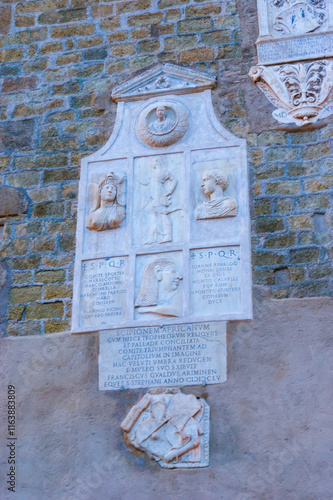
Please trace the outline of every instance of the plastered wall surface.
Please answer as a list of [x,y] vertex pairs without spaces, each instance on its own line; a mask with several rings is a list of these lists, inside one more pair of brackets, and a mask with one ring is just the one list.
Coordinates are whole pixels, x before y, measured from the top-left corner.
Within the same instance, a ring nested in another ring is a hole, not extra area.
[[330,395],[332,382],[329,378],[329,361],[332,357],[331,324],[328,318],[332,309],[332,300],[327,298],[271,300],[262,288],[255,293],[255,318],[253,322],[229,323],[229,355],[228,380],[224,385],[187,387],[183,391],[201,396],[210,404],[211,412],[210,467],[202,470],[163,470],[145,455],[128,449],[124,444],[120,424],[129,409],[144,394],[145,390],[99,392],[97,366],[98,336],[94,334],[71,336],[66,333],[50,337],[10,338],[1,340],[1,438],[7,437],[4,420],[6,384],[15,384],[17,396],[17,451],[18,465],[16,494],[6,491],[4,484],[8,454],[2,440],[0,451],[0,497],[5,499],[34,500],[77,500],[103,498],[110,500],[148,499],[265,500],[327,500],[331,498],[332,478],[328,429],[332,418]]

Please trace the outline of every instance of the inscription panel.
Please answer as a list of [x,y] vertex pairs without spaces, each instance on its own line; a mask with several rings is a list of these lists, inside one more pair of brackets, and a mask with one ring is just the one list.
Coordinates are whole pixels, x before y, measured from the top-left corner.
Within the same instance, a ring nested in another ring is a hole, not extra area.
[[100,332],[99,377],[99,390],[118,390],[124,388],[155,387],[163,387],[223,383],[226,379],[226,322],[221,322],[215,323],[199,323],[153,327],[131,328]]
[[239,312],[241,308],[240,258],[240,248],[237,246],[229,247],[208,248],[191,251],[191,264],[190,268],[191,276],[191,311],[194,316],[200,311],[201,315],[208,315],[216,313]]
[[300,38],[296,38],[292,39],[266,43],[258,43],[257,47],[258,59],[258,64],[271,64],[283,62],[303,60],[313,58],[333,56],[333,34],[326,34],[320,36]]
[[128,257],[117,257],[115,258],[96,259],[82,262],[80,304],[80,322],[81,326],[89,326],[96,327],[107,324],[118,324],[124,322],[127,318],[127,300],[128,278]]

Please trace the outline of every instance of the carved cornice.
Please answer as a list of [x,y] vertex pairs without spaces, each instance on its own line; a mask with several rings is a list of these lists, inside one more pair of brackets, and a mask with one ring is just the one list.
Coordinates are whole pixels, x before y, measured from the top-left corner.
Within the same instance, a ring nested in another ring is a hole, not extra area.
[[282,123],[294,123],[300,126],[315,122],[333,114],[333,58],[305,63],[285,64],[273,66],[256,66],[251,68],[249,76],[277,109],[272,112],[273,117]]
[[132,101],[170,94],[185,94],[202,91],[206,89],[212,89],[216,84],[216,79],[210,75],[203,72],[166,63],[168,64],[159,65],[126,82],[113,89],[112,96],[113,100],[117,102],[122,101]]

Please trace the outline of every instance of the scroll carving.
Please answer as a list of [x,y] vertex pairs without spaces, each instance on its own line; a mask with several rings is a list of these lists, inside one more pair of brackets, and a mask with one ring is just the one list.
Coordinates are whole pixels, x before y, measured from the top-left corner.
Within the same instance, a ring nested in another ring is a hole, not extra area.
[[322,60],[309,63],[287,64],[268,67],[264,66],[257,66],[252,68],[249,74],[250,78],[254,81],[266,96],[278,109],[273,112],[273,116],[279,121],[283,123],[295,123],[300,126],[315,122],[319,119],[329,116],[333,113],[333,95],[332,91],[333,83],[333,60]]
[[120,176],[111,171],[103,177],[99,184],[92,183],[90,187],[93,193],[93,200],[94,200],[92,209],[86,220],[86,229],[100,231],[110,229],[117,229],[125,218],[125,205],[126,187],[125,176]]
[[[188,118],[186,112],[181,105],[160,102],[162,103],[151,105],[141,113],[138,123],[138,133],[141,140],[151,147],[164,147],[173,144],[181,139],[184,135],[188,128]],[[168,85],[167,80],[160,78],[160,85]]]
[[196,219],[207,219],[214,218],[233,217],[237,215],[238,207],[237,201],[233,198],[224,196],[223,193],[228,187],[228,177],[227,173],[219,169],[211,169],[204,172],[201,186],[205,195],[208,197],[208,201],[205,201],[196,207],[195,214]]
[[152,260],[144,269],[142,280],[138,295],[135,302],[135,308],[137,308],[139,313],[151,313],[163,316],[173,316],[177,317],[182,316],[182,298],[180,292],[180,283],[183,278],[177,270],[176,265],[171,259],[162,257]]
[[140,401],[135,405],[131,409],[121,424],[127,440],[134,447],[146,453],[162,467],[167,468],[202,467],[208,466],[209,426],[209,407],[204,400],[193,395],[185,395],[178,389],[150,389]]

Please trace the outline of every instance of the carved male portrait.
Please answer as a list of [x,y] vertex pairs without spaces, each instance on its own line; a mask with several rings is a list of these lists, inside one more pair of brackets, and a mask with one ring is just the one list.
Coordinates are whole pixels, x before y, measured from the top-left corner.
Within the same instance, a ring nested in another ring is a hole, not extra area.
[[237,215],[238,207],[236,199],[223,195],[228,186],[228,177],[227,173],[219,169],[211,169],[204,172],[201,186],[204,194],[208,199],[196,207],[195,214],[196,219],[207,219],[214,218],[233,217]]
[[203,443],[205,438],[208,439],[208,428],[205,433],[203,417],[207,406],[201,398],[181,393],[179,389],[150,389],[138,404],[133,406],[121,425],[130,443],[138,449],[145,452],[163,467],[195,467],[208,465],[208,457],[204,457]]
[[188,115],[184,107],[178,103],[161,102],[152,104],[142,111],[139,117],[138,124],[138,135],[145,143],[152,147],[163,147],[171,145],[181,139],[184,135],[188,128]]
[[161,135],[169,133],[173,127],[176,123],[175,119],[172,120],[170,116],[167,116],[167,111],[165,106],[161,105],[156,108],[156,117],[148,126],[149,130],[155,134]]
[[99,231],[118,228],[124,219],[125,217],[125,179],[123,176],[119,176],[112,172],[104,176],[98,186],[94,182],[91,186],[93,193],[94,203],[91,211],[87,218],[86,227],[90,230],[94,230]]
[[175,263],[170,259],[161,257],[153,260],[145,267],[139,292],[135,302],[135,306],[139,313],[151,313],[163,316],[173,316],[178,317],[182,315],[182,298],[180,292],[180,284],[182,277],[177,271]]

